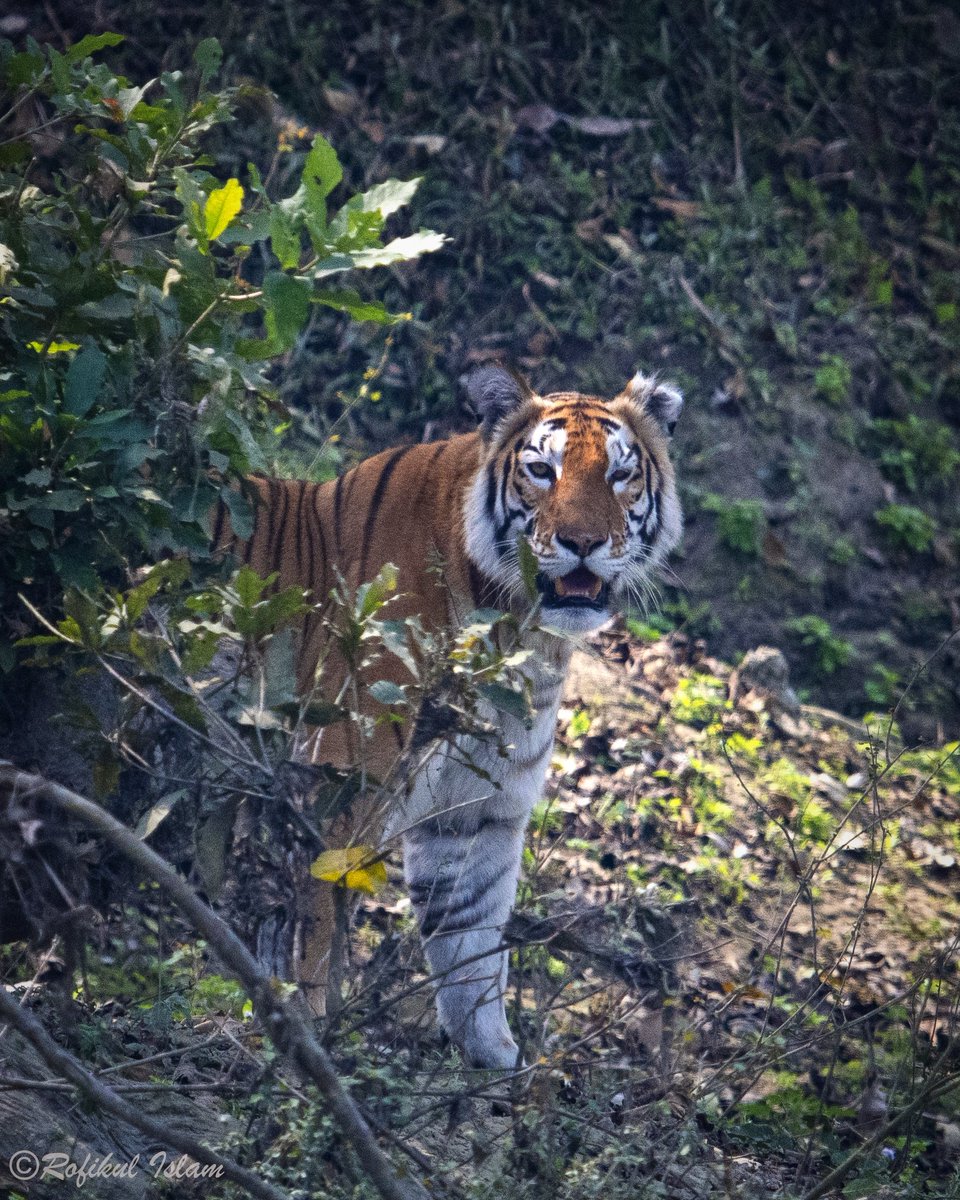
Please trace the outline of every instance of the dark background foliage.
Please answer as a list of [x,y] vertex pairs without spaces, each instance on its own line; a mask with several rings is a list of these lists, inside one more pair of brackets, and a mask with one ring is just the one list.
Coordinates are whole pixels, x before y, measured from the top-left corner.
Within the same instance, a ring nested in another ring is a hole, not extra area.
[[[690,402],[677,442],[690,521],[677,581],[666,590],[666,618],[700,634],[728,656],[764,640],[783,645],[811,698],[856,712],[887,706],[957,622],[958,277],[960,20],[951,6],[889,0],[871,6],[822,3],[414,3],[163,5],[101,2],[88,12],[51,1],[41,13],[22,11],[35,35],[55,38],[108,28],[127,34],[123,61],[138,76],[187,63],[193,43],[213,33],[222,40],[227,74],[269,84],[280,106],[254,106],[216,154],[225,175],[307,128],[327,133],[346,164],[345,188],[360,189],[388,175],[425,174],[413,219],[450,235],[446,250],[393,275],[387,298],[416,317],[395,335],[377,384],[379,403],[355,405],[338,427],[348,454],[462,422],[454,381],[469,364],[499,354],[519,362],[541,390],[561,385],[610,394],[639,365],[677,376]],[[382,353],[381,331],[319,316],[282,371],[281,393],[327,428]],[[957,725],[956,650],[948,647],[913,689],[902,713],[909,732],[928,737]]]

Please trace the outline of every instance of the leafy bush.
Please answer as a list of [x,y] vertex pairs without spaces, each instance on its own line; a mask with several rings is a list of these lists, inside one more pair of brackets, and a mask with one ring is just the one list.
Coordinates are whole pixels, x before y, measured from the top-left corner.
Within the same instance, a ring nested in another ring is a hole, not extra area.
[[[344,174],[332,147],[318,135],[304,158],[295,194],[274,202],[255,165],[248,166],[248,184],[215,178],[199,146],[205,132],[230,119],[239,89],[207,90],[221,56],[213,39],[199,44],[191,77],[175,71],[137,86],[90,57],[122,40],[112,33],[85,38],[63,53],[31,43],[24,53],[0,42],[0,81],[12,114],[37,110],[37,122],[0,146],[0,589],[0,606],[9,612],[17,591],[28,590],[46,606],[68,585],[92,586],[98,574],[117,583],[130,565],[157,558],[164,549],[205,551],[207,512],[221,491],[241,535],[250,528],[250,509],[240,492],[223,488],[224,481],[267,466],[261,447],[267,435],[290,421],[265,371],[271,359],[291,349],[316,303],[384,324],[398,319],[377,303],[329,283],[340,272],[400,262],[440,246],[442,237],[428,232],[382,244],[385,219],[411,198],[417,182],[389,181],[350,198],[329,218],[327,201]],[[5,667],[13,660],[8,642],[0,650]]]
[[890,504],[874,513],[874,519],[883,530],[891,546],[898,549],[924,553],[930,549],[936,529],[936,523],[928,514],[915,506],[909,505]]
[[951,480],[960,465],[960,452],[956,448],[951,430],[944,423],[922,419],[911,413],[902,420],[883,419],[874,421],[871,430],[871,440],[878,451],[881,470],[889,479],[915,493],[930,485],[942,485]]
[[848,663],[853,654],[853,645],[834,634],[828,621],[813,614],[807,615],[786,620],[784,627],[787,632],[797,637],[803,646],[811,650],[818,670],[825,675],[833,674]]
[[843,357],[834,353],[823,356],[814,376],[814,385],[818,395],[832,405],[839,407],[846,403],[849,397],[852,380],[851,369]]
[[754,500],[733,500],[719,495],[709,494],[703,499],[703,506],[706,511],[716,514],[718,536],[722,544],[734,551],[749,557],[759,557],[766,528],[766,519],[762,502]]

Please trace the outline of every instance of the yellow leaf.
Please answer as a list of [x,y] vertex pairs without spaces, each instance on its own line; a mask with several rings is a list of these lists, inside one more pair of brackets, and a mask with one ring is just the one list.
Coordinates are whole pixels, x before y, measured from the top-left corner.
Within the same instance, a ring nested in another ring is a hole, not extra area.
[[375,851],[369,846],[356,846],[325,851],[311,864],[310,872],[314,878],[340,884],[350,889],[357,890],[373,895],[387,883],[386,868],[381,860],[374,860]]
[[216,189],[207,196],[204,208],[204,218],[206,233],[209,240],[214,240],[222,234],[241,210],[244,191],[236,178],[230,178],[223,187]]
[[[46,354],[53,355],[78,349],[80,344],[70,341],[51,341],[46,348]],[[27,347],[38,353],[44,352],[45,343],[38,341],[32,341],[27,343]]]

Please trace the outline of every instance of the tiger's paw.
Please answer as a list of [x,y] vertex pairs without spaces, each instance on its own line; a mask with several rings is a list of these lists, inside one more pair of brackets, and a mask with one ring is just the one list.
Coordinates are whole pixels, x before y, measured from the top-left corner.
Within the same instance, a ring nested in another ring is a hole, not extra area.
[[519,1048],[508,1029],[505,1028],[492,1033],[474,1029],[469,1031],[463,1041],[463,1050],[470,1063],[476,1068],[507,1071],[522,1069],[527,1066],[519,1054]]

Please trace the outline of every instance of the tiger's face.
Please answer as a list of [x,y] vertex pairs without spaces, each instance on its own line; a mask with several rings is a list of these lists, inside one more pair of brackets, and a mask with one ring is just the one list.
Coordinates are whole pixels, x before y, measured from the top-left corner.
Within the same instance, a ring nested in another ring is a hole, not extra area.
[[467,552],[478,568],[519,601],[525,595],[518,542],[525,539],[537,563],[536,581],[544,624],[567,632],[584,633],[602,626],[617,608],[630,603],[642,607],[652,593],[651,576],[678,542],[683,522],[668,451],[669,438],[683,404],[678,389],[638,374],[612,402],[576,393],[555,393],[540,398],[501,368],[484,368],[467,381],[470,396],[481,417],[485,456],[469,495],[466,513]]

